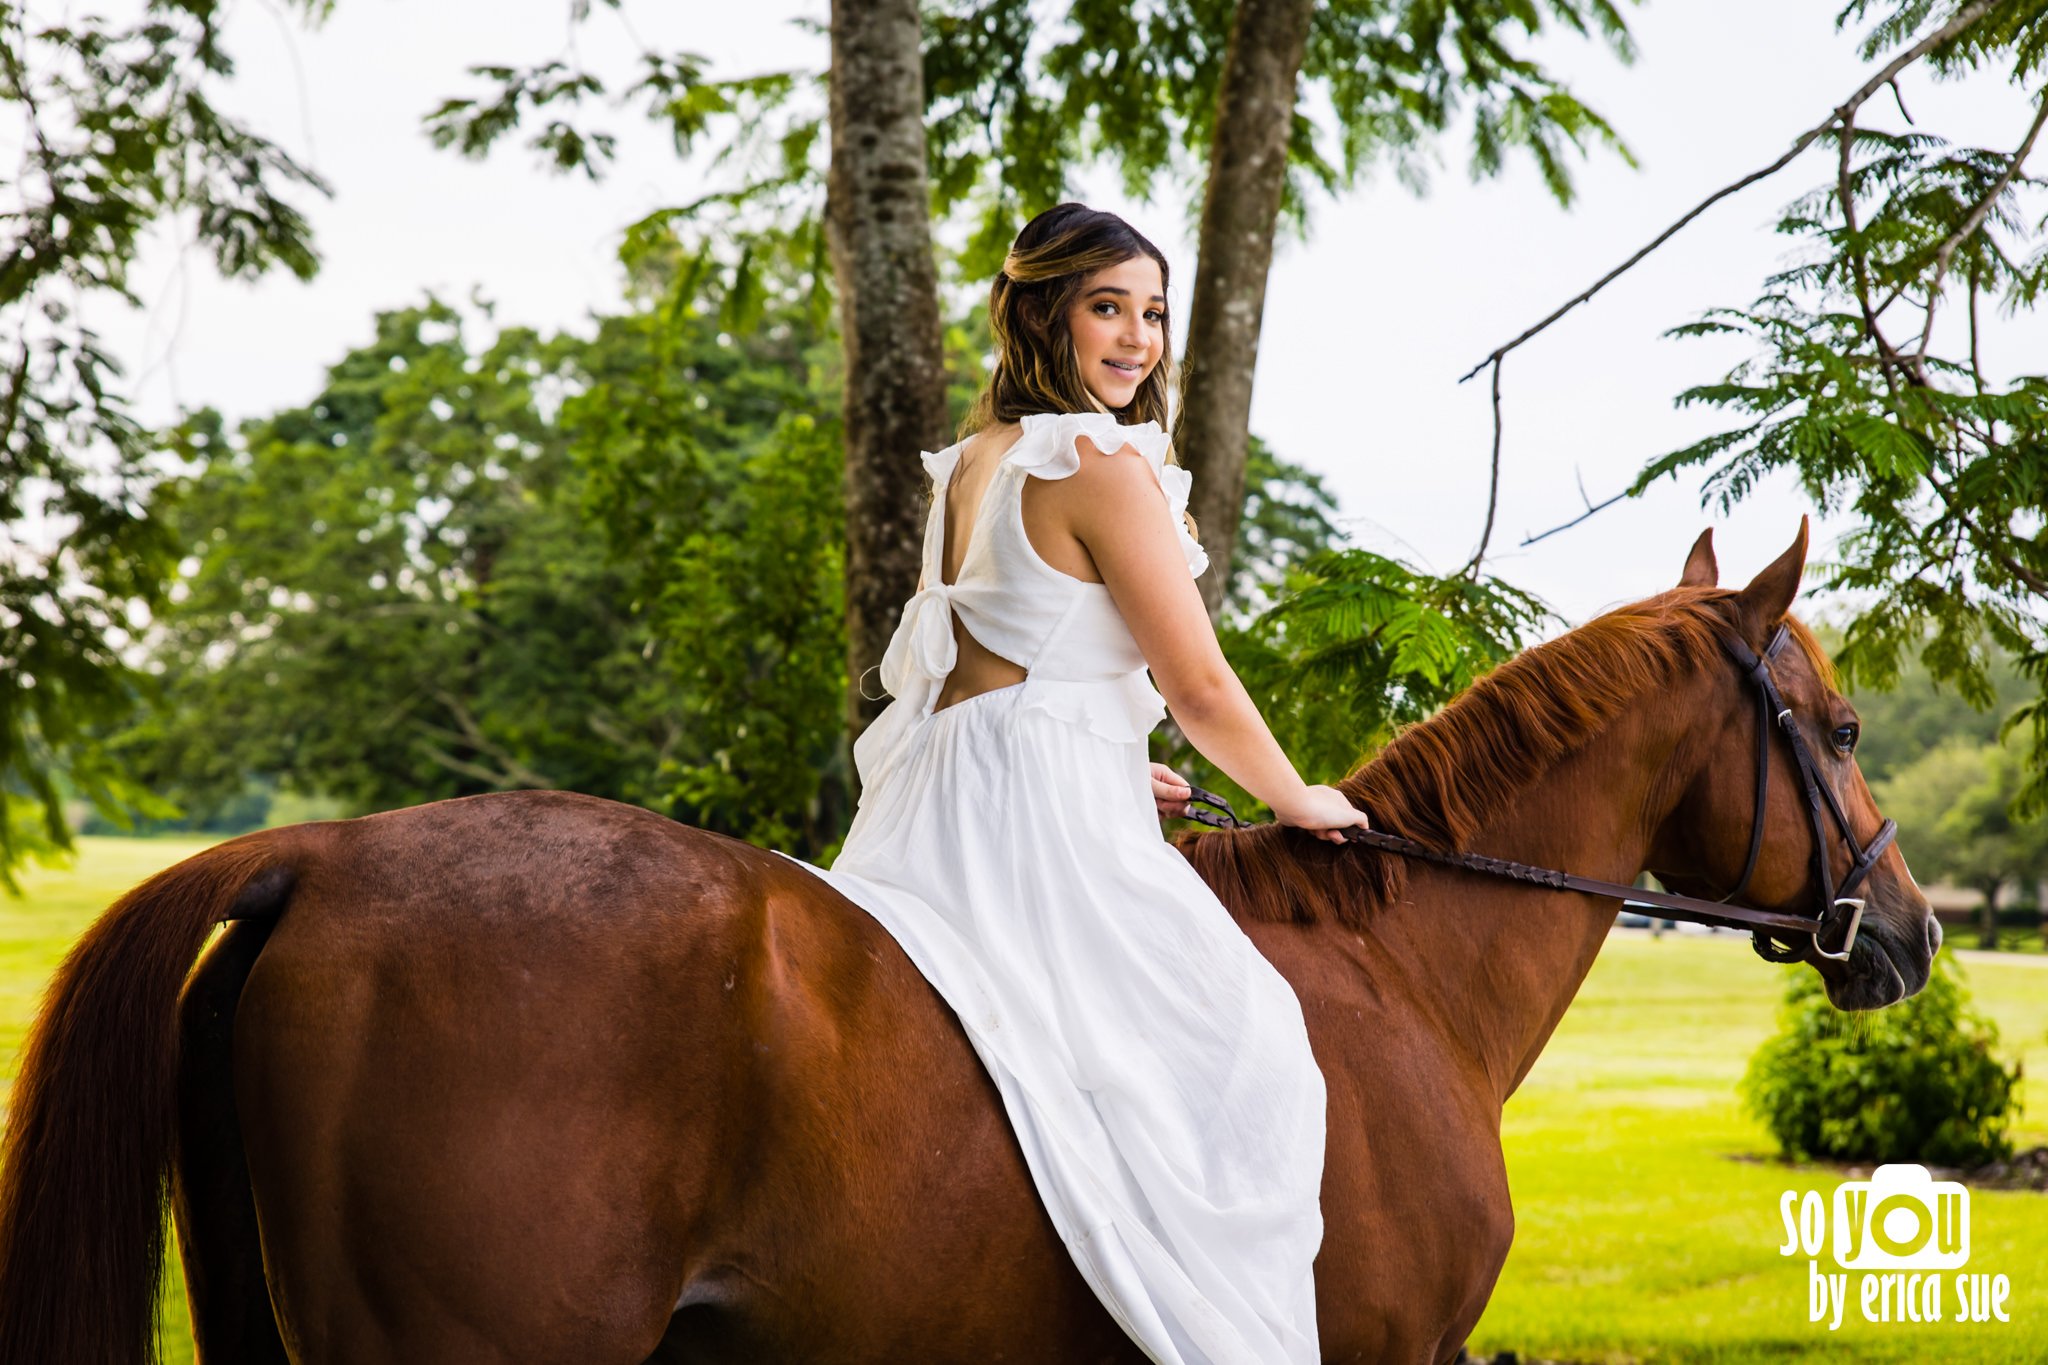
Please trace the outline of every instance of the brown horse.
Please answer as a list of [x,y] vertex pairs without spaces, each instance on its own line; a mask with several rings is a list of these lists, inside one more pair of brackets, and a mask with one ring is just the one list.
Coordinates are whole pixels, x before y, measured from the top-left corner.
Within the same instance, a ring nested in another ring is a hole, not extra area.
[[[559,791],[489,795],[250,834],[199,853],[127,892],[85,935],[59,972],[23,1057],[0,1189],[0,1362],[98,1365],[147,1357],[168,1179],[199,1353],[208,1365],[266,1362],[1138,1362],[1142,1358],[1083,1282],[1038,1199],[994,1089],[946,1007],[879,925],[802,869],[767,852],[621,805]],[[1487,1303],[1513,1232],[1499,1133],[1503,1104],[1533,1064],[1610,931],[1616,901],[1490,881],[1265,826],[1179,842],[1299,996],[1329,1091],[1324,1240],[1314,1270],[1327,1360],[1445,1361]],[[1718,643],[1730,631],[1758,650],[1792,603],[1806,553],[1804,528],[1790,551],[1739,592],[1719,588],[1704,535],[1677,589],[1610,613],[1501,667],[1344,782],[1380,825],[1422,840],[1628,882],[1642,869],[1702,895],[1735,883],[1754,814],[1753,700]],[[1921,987],[1940,934],[1895,848],[1875,866],[1861,937],[1845,963],[1810,958],[1840,1006],[1881,1007]],[[1841,738],[1853,717],[1803,627],[1777,678],[1861,839],[1881,820]],[[1812,840],[1781,743],[1751,904],[1811,909]],[[210,930],[232,920],[187,978]]]

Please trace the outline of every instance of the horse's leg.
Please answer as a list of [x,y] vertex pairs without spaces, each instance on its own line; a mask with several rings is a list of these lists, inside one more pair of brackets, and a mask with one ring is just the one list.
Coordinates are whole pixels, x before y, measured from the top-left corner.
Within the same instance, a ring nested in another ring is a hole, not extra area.
[[184,990],[180,1008],[179,1141],[172,1176],[172,1200],[198,1359],[202,1365],[286,1365],[288,1358],[274,1318],[262,1264],[255,1209],[233,1094],[231,1056],[235,1006],[251,967],[275,925],[273,920],[233,922],[204,955]]

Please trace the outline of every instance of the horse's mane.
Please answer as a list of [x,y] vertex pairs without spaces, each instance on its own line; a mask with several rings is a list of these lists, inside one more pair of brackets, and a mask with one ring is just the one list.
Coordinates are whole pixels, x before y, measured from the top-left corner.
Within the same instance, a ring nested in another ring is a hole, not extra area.
[[[1628,703],[1652,688],[1727,659],[1718,641],[1734,629],[1733,589],[1682,587],[1606,613],[1556,639],[1531,648],[1489,671],[1435,716],[1405,728],[1378,754],[1335,785],[1368,813],[1374,827],[1446,851],[1469,851],[1469,840],[1535,779],[1600,734]],[[1403,890],[1410,860],[1377,850],[1340,847],[1270,822],[1244,830],[1178,835],[1173,841],[1225,905],[1251,920],[1313,923],[1330,916],[1355,928]],[[1807,627],[1788,616],[1791,637],[1822,681],[1833,687],[1833,667]]]

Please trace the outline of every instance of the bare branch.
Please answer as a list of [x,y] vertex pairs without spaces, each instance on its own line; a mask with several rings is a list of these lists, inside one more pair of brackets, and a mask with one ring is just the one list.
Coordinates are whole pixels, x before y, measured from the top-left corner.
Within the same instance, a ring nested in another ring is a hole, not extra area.
[[1899,112],[1906,123],[1910,126],[1917,126],[1913,118],[1904,103],[1902,92],[1896,80],[1892,79],[1887,83],[1893,95]]
[[1493,366],[1491,397],[1493,421],[1493,438],[1489,498],[1485,523],[1479,543],[1463,572],[1464,576],[1475,579],[1492,534],[1497,510],[1501,462],[1502,424],[1500,375],[1501,365],[1497,359]]
[[1596,504],[1588,503],[1587,510],[1573,519],[1535,535],[1526,537],[1519,543],[1521,547],[1526,547],[1582,523],[1601,511],[1629,497],[1628,490],[1624,490]]
[[1924,367],[1916,356],[1909,365],[1883,333],[1879,325],[1878,310],[1872,306],[1867,254],[1855,241],[1859,232],[1851,174],[1855,135],[1855,110],[1842,114],[1838,132],[1837,195],[1843,218],[1845,251],[1853,266],[1854,291],[1867,331],[1875,346],[1888,392],[1896,399],[1895,369],[1905,367],[1908,381],[1925,385]]
[[[1969,343],[1970,367],[1977,396],[1981,399],[1986,391],[1981,359],[1978,303],[1980,288],[1979,271],[1974,262],[1971,268],[1968,295]],[[1991,433],[1995,438],[1995,422]]]
[[1833,126],[1849,122],[1864,102],[1893,81],[1900,71],[1973,25],[2000,1],[1978,0],[1962,10],[1949,22],[1903,52],[1830,113],[1826,120],[1799,136],[1789,149],[1774,162],[1713,193],[1621,264],[1531,328],[1489,354],[1460,378],[1461,384],[1534,337],[1648,256],[1712,205],[1782,169]]
[[1843,117],[1837,134],[1837,196],[1842,215],[1846,250],[1852,266],[1856,296],[1868,331],[1877,345],[1881,356],[1895,354],[1878,328],[1877,311],[1871,304],[1867,254],[1854,242],[1859,232],[1852,179],[1852,165],[1855,135],[1854,111]]
[[1876,307],[1874,312],[1880,317],[1904,296],[1913,280],[1901,279]]
[[465,744],[480,754],[497,759],[502,766],[497,770],[487,770],[461,761],[434,749],[423,740],[415,740],[436,760],[457,771],[495,784],[499,789],[524,788],[548,789],[556,784],[523,763],[518,757],[489,737],[460,698],[445,688],[435,687],[431,693],[450,711],[462,733],[457,734],[418,718],[412,721],[415,729]]
[[415,737],[414,743],[419,752],[441,766],[460,775],[469,777],[489,786],[495,791],[535,788],[546,789],[548,784],[525,782],[490,768],[460,759],[423,738]]

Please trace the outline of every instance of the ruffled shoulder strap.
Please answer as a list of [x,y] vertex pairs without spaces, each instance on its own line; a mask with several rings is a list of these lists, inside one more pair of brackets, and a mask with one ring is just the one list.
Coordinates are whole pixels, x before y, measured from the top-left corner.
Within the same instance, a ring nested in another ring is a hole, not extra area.
[[1079,469],[1080,457],[1075,441],[1084,434],[1098,450],[1109,453],[1132,445],[1145,457],[1164,491],[1191,575],[1199,576],[1208,566],[1208,556],[1198,540],[1187,532],[1184,517],[1192,482],[1191,471],[1165,461],[1171,438],[1155,421],[1126,426],[1106,412],[1026,414],[1020,421],[1024,431],[1005,458],[1005,463],[1014,463],[1036,477],[1061,480]]
[[1039,478],[1066,479],[1079,469],[1080,456],[1075,441],[1085,434],[1098,450],[1108,453],[1133,445],[1144,455],[1157,475],[1163,466],[1170,439],[1155,421],[1123,426],[1108,412],[1025,414],[1021,419],[1022,433],[1005,458],[1005,463],[1014,464]]
[[927,473],[937,485],[944,482],[958,463],[965,439],[935,452],[920,451],[920,458]]

